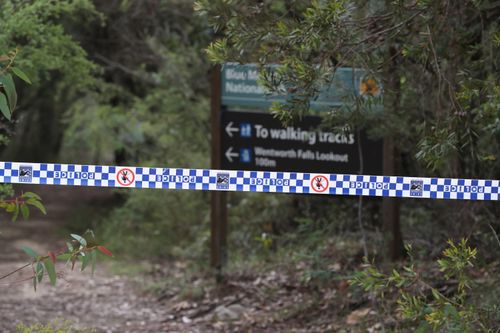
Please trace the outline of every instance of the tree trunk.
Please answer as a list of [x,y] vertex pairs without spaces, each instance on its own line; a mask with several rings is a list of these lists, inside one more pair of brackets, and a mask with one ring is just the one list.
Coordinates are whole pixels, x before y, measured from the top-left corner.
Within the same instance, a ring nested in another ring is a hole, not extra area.
[[[400,202],[398,198],[392,198],[384,197],[382,205],[383,226],[382,227],[383,239],[384,239],[382,252],[385,259],[393,261],[400,259],[403,255],[403,249],[404,249],[400,224]],[[388,41],[388,51],[387,55],[390,60],[385,67],[384,80],[384,112],[388,115],[398,111],[400,99],[400,79],[397,70],[397,54],[398,50]],[[394,143],[394,139],[392,133],[384,138],[383,163],[383,171],[384,175],[392,176],[396,175],[397,152]],[[390,121],[390,116],[385,121]]]

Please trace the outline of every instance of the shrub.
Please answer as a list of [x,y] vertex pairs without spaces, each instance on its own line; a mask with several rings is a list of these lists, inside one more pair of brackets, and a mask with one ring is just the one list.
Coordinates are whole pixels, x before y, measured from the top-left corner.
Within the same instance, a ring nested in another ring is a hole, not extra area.
[[372,299],[378,302],[385,302],[389,301],[386,295],[395,294],[397,299],[397,309],[405,327],[409,326],[414,327],[416,332],[426,332],[430,331],[441,332],[471,332],[475,331],[492,332],[483,319],[483,312],[489,311],[483,307],[476,306],[469,300],[472,293],[473,280],[470,274],[476,260],[477,250],[467,245],[467,240],[463,239],[458,243],[448,240],[448,246],[442,253],[442,258],[436,261],[438,270],[435,278],[441,284],[448,284],[450,288],[446,288],[446,293],[430,282],[431,277],[423,274],[432,270],[417,268],[411,253],[411,247],[407,246],[411,263],[399,271],[395,269],[389,274],[383,272],[365,258],[365,263],[362,270],[356,273],[350,281],[351,285],[360,287],[371,295]]

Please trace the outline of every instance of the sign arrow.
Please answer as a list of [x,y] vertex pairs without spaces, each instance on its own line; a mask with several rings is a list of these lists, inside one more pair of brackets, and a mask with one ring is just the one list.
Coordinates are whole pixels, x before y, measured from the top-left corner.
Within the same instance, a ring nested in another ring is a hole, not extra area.
[[233,137],[233,132],[239,132],[239,128],[235,127],[231,127],[233,126],[233,121],[229,122],[225,128],[226,133],[230,136],[228,137]]
[[228,160],[228,161],[232,163],[233,161],[233,157],[238,157],[239,155],[238,153],[234,152],[233,151],[233,147],[229,147],[229,148],[225,153],[225,155]]

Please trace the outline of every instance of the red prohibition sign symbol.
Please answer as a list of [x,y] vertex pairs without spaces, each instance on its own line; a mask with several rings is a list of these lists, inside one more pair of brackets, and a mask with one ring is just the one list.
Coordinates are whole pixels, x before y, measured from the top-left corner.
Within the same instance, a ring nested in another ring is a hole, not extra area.
[[327,177],[326,177],[322,175],[318,175],[314,177],[313,177],[310,184],[314,192],[320,193],[324,192],[328,189],[329,185],[329,181],[328,181]]
[[123,186],[129,186],[133,183],[135,179],[135,175],[133,171],[131,169],[127,168],[122,168],[117,172],[116,177],[119,184]]

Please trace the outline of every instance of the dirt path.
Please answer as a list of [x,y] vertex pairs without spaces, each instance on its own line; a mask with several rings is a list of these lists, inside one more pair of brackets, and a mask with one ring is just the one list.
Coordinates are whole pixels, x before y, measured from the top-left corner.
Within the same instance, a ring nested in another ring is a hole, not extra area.
[[[102,265],[98,265],[96,275],[92,278],[89,273],[72,272],[63,266],[58,267],[58,271],[65,271],[64,280],[60,279],[55,287],[51,287],[45,280],[35,293],[31,282],[19,282],[32,274],[28,269],[12,276],[7,280],[0,281],[0,332],[15,332],[15,325],[21,322],[26,324],[37,323],[46,323],[57,318],[74,321],[78,326],[95,328],[97,332],[163,332],[162,322],[168,315],[167,310],[151,296],[141,293],[136,286],[123,277],[113,275]],[[102,189],[98,192],[89,188],[61,187],[36,187],[36,192],[42,195],[49,215],[34,214],[30,220],[10,223],[4,215],[0,223],[0,242],[2,250],[0,254],[0,276],[26,264],[27,258],[21,249],[24,245],[43,253],[63,247],[64,238],[56,233],[58,226],[68,223],[72,208],[78,201],[87,200],[103,194]]]
[[[57,319],[71,320],[80,328],[95,328],[94,332],[141,333],[181,332],[185,333],[214,332],[357,332],[343,329],[344,323],[333,319],[331,314],[340,311],[350,311],[351,304],[342,292],[338,292],[335,286],[319,291],[305,287],[298,276],[282,274],[273,270],[261,272],[254,276],[231,277],[225,285],[218,288],[209,287],[204,289],[202,298],[187,300],[176,287],[159,297],[147,294],[140,289],[146,282],[141,280],[132,282],[126,277],[113,275],[104,265],[98,265],[95,276],[91,277],[89,272],[73,271],[61,264],[57,269],[65,275],[59,280],[56,287],[51,287],[46,279],[35,293],[30,280],[31,270],[25,270],[12,276],[7,280],[0,280],[0,332],[14,332],[17,324],[47,323]],[[70,224],[76,204],[109,198],[111,192],[103,189],[68,187],[17,188],[36,191],[43,197],[49,215],[33,214],[29,221],[10,223],[5,215],[0,221],[0,276],[26,264],[28,258],[20,248],[26,245],[41,253],[63,248],[67,234],[58,233],[59,227]],[[167,275],[182,277],[184,273],[173,265],[160,275],[160,279]],[[204,283],[201,279],[192,282],[193,288]]]

